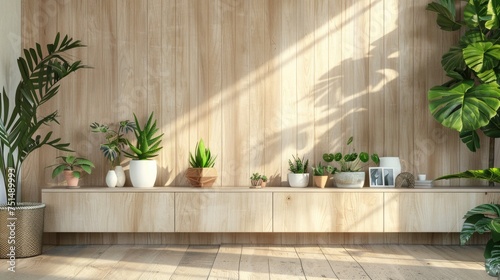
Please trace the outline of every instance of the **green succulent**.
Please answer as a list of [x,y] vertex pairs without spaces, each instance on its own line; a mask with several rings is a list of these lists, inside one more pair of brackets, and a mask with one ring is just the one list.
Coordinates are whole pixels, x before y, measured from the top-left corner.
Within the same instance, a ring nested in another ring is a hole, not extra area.
[[335,170],[334,169],[332,166],[328,165],[324,166],[320,161],[317,166],[318,167],[314,167],[314,165],[312,168],[314,176],[323,176],[326,174],[331,173]]
[[309,160],[304,160],[304,157],[302,157],[302,160],[300,157],[292,155],[293,159],[293,162],[290,158],[289,161],[289,171],[290,171],[295,174],[299,174],[306,173],[308,166]]
[[132,152],[128,152],[124,151],[125,156],[137,160],[145,160],[150,159],[157,156],[158,151],[162,149],[162,146],[160,146],[162,140],[163,133],[155,137],[158,131],[156,120],[153,123],[153,117],[154,113],[152,112],[149,117],[146,123],[143,128],[139,123],[137,117],[134,112],[134,118],[136,126],[134,131],[137,141],[136,145],[132,144],[127,138],[126,141],[131,151]]
[[190,158],[189,162],[191,167],[194,168],[210,168],[214,166],[216,157],[212,157],[211,153],[209,148],[205,146],[203,139],[200,139],[196,146],[195,150],[195,154],[190,153]]

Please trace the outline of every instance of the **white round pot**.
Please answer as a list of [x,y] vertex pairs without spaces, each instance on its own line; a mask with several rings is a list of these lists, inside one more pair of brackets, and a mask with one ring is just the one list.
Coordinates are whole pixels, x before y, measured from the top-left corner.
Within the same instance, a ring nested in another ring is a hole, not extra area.
[[292,173],[288,173],[288,176],[287,176],[290,187],[307,187],[309,184],[309,173],[304,173],[298,174]]
[[385,168],[392,168],[394,169],[393,176],[393,182],[401,172],[402,171],[401,162],[399,158],[400,157],[380,157],[380,162],[379,166]]
[[157,164],[155,160],[132,160],[130,163],[130,177],[133,187],[141,188],[145,188],[154,187],[157,175]]
[[335,183],[338,188],[363,188],[365,179],[365,172],[341,172],[333,175],[333,178]]

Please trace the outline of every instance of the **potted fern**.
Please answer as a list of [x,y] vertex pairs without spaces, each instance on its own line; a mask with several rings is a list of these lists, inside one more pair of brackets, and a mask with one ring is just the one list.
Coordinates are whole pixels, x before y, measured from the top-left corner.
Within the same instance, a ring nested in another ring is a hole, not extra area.
[[135,145],[126,139],[128,145],[130,149],[130,152],[124,151],[125,156],[131,158],[130,167],[130,177],[133,187],[143,188],[154,187],[157,175],[157,165],[156,160],[152,159],[158,155],[157,153],[162,149],[161,143],[163,134],[157,135],[158,131],[156,119],[153,122],[153,117],[154,113],[152,111],[146,123],[142,128],[134,112],[134,118],[136,126],[134,129],[134,134],[137,140]]
[[205,146],[203,139],[200,139],[196,146],[194,155],[190,153],[189,165],[192,167],[188,168],[185,176],[193,187],[211,187],[217,178],[217,171],[214,167],[216,157],[212,156],[211,152],[209,148]]
[[327,153],[323,154],[323,161],[330,162],[336,161],[339,165],[340,169],[334,167],[332,172],[334,181],[337,187],[344,188],[361,188],[364,186],[365,176],[365,172],[361,170],[363,167],[370,159],[378,165],[380,161],[378,154],[375,153],[370,156],[367,152],[360,152],[359,154],[350,146],[353,141],[352,135],[348,140],[346,144],[348,152],[344,154],[340,152],[334,153]]
[[[65,52],[85,46],[79,41],[66,36],[62,38],[58,32],[53,43],[47,45],[44,51],[39,43],[33,48],[24,50],[24,57],[18,57],[18,67],[21,75],[21,79],[11,100],[4,87],[1,95],[0,108],[0,175],[7,197],[6,201],[0,202],[0,220],[7,220],[9,209],[14,208],[17,221],[15,252],[15,257],[27,257],[41,254],[42,247],[44,204],[35,202],[21,202],[20,195],[20,184],[22,164],[32,152],[44,146],[50,146],[61,151],[70,151],[68,143],[62,143],[60,138],[55,138],[50,130],[42,132],[38,128],[57,122],[57,111],[47,114],[39,108],[58,94],[61,80],[70,74],[85,67],[80,61],[71,61]],[[4,232],[3,226],[0,230],[0,256],[5,257],[12,251],[7,241],[9,234]]]
[[307,187],[309,183],[309,174],[307,171],[309,160],[304,160],[304,158],[296,157],[292,155],[293,161],[289,158],[289,169],[290,173],[288,173],[287,177],[290,187]]

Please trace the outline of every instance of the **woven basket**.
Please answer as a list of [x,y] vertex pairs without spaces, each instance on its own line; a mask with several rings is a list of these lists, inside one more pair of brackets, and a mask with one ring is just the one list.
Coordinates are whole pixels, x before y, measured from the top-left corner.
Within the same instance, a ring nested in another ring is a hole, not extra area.
[[[0,205],[0,258],[9,258],[8,254],[10,254],[10,247],[15,245],[15,258],[29,257],[39,255],[42,253],[42,243],[44,224],[43,226],[45,204],[41,203],[18,203],[14,211],[14,215],[9,215],[8,207],[5,205]],[[11,222],[15,222],[15,231],[12,231],[8,226]],[[9,244],[9,240],[15,240],[15,244]],[[8,218],[16,218],[16,220],[8,220]],[[8,238],[13,234],[13,239]]]
[[217,170],[214,168],[188,168],[185,175],[188,180],[192,186],[197,187],[211,187],[216,180],[217,178]]

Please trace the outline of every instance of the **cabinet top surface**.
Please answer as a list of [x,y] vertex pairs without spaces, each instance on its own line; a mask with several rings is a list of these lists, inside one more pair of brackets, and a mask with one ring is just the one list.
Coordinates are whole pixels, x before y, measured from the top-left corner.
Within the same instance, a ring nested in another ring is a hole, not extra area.
[[500,187],[487,187],[483,186],[473,187],[443,187],[421,188],[376,188],[368,187],[352,189],[346,188],[323,188],[309,187],[303,188],[281,187],[268,187],[259,189],[247,187],[221,187],[205,188],[166,186],[161,186],[150,188],[141,188],[127,187],[111,188],[100,186],[86,186],[81,188],[71,189],[64,187],[54,187],[42,189],[42,193],[130,193],[209,193],[250,193],[254,192],[267,193],[343,193],[347,192],[362,193],[448,193],[466,193],[489,192],[496,192],[500,193]]

